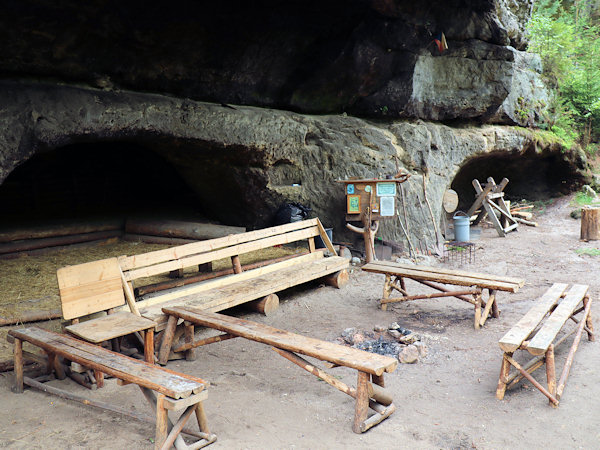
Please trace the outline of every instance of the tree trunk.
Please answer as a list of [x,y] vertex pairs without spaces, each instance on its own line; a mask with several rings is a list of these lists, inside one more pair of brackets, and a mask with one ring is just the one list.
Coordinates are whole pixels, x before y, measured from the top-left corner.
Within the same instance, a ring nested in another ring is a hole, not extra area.
[[600,240],[600,208],[594,207],[585,206],[582,208],[581,223],[581,228],[580,239],[585,241],[596,240]]

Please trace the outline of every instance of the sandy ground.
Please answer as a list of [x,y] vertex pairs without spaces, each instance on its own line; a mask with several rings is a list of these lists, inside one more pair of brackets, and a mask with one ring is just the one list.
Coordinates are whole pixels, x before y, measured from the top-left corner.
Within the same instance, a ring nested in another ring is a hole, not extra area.
[[[402,365],[385,379],[388,387],[393,393],[398,410],[386,421],[362,435],[352,433],[353,400],[277,355],[267,346],[237,338],[198,349],[197,361],[170,361],[168,368],[199,376],[211,382],[206,408],[212,430],[219,438],[210,448],[236,449],[293,448],[444,448],[599,448],[600,434],[597,421],[600,416],[600,344],[582,340],[559,409],[550,408],[542,394],[530,385],[521,383],[500,402],[494,397],[502,354],[496,342],[553,282],[589,284],[594,301],[600,290],[600,257],[577,254],[576,249],[598,249],[598,242],[579,242],[579,222],[570,218],[569,198],[561,198],[538,218],[539,228],[524,227],[502,239],[491,229],[484,229],[476,242],[475,263],[461,266],[465,269],[521,277],[527,282],[517,294],[499,293],[501,318],[489,320],[481,331],[472,327],[473,309],[457,299],[422,300],[394,306],[383,312],[378,307],[384,276],[353,271],[349,285],[339,290],[314,283],[281,295],[281,308],[268,317],[236,311],[247,318],[306,335],[333,341],[348,326],[370,330],[377,325],[387,325],[394,321],[422,335],[429,354],[416,364]],[[135,449],[152,448],[153,426],[63,400],[28,388],[23,395],[10,393],[11,373],[0,374],[0,448],[122,448]],[[77,393],[111,402],[135,411],[150,412],[136,386],[117,387],[115,380],[108,380],[105,389],[90,392],[70,380],[50,383]],[[355,371],[339,368],[331,371],[346,383],[355,385]],[[557,366],[561,368],[568,348],[557,351]],[[536,372],[537,379],[544,382],[544,370]],[[600,306],[593,304],[593,314],[598,318]],[[426,292],[418,284],[408,286]]]

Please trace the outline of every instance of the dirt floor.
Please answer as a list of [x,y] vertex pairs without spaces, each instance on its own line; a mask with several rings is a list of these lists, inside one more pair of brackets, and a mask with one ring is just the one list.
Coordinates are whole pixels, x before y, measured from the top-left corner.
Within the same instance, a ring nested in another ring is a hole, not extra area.
[[[564,196],[545,208],[545,214],[536,216],[539,228],[520,226],[518,230],[501,239],[492,228],[485,228],[476,242],[475,263],[461,265],[465,269],[525,278],[526,284],[517,294],[499,293],[501,318],[489,320],[481,331],[472,328],[473,308],[455,299],[420,300],[380,310],[377,305],[384,277],[354,269],[349,285],[340,290],[314,283],[282,294],[280,309],[268,317],[238,310],[236,314],[288,330],[332,341],[350,326],[368,330],[395,322],[422,335],[429,353],[416,364],[402,365],[385,379],[393,394],[398,409],[390,418],[361,436],[352,432],[353,400],[274,353],[270,347],[238,338],[198,349],[196,362],[172,361],[168,368],[199,376],[211,382],[206,408],[212,430],[219,438],[210,448],[236,449],[293,448],[482,448],[598,448],[600,433],[597,423],[600,412],[600,343],[582,340],[559,409],[551,408],[540,392],[523,382],[499,401],[494,398],[502,354],[496,342],[531,306],[534,300],[554,282],[589,284],[594,302],[600,293],[598,242],[579,242],[579,221],[570,218],[570,198]],[[87,407],[28,389],[21,396],[10,392],[12,373],[0,374],[0,448],[152,448],[153,426]],[[69,380],[50,382],[54,385],[141,412],[150,412],[137,386],[118,387],[113,378],[105,388],[91,392]],[[331,371],[348,384],[355,384],[355,371],[338,368]],[[561,368],[569,346],[557,351],[557,368]],[[593,316],[600,316],[600,306],[593,303]],[[536,372],[537,379],[544,382],[543,370]],[[425,291],[418,284],[408,286]],[[600,329],[597,318],[593,326]]]

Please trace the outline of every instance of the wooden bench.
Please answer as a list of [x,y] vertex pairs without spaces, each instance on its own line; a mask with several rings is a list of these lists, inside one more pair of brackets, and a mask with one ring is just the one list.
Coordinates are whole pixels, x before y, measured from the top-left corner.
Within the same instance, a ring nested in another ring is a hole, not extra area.
[[[207,397],[207,383],[202,379],[168,370],[106,349],[74,338],[64,334],[60,334],[36,327],[8,331],[14,339],[14,370],[15,380],[13,391],[17,393],[23,393],[24,383],[38,388],[40,383],[23,376],[23,341],[27,342],[44,350],[47,354],[50,368],[56,370],[59,377],[64,369],[58,359],[60,357],[113,376],[125,383],[133,383],[139,386],[156,414],[155,449],[168,449],[174,444],[177,448],[201,448],[215,441],[217,437],[210,433],[202,403]],[[180,434],[191,415],[195,413],[200,432],[195,433],[201,440],[187,447]],[[168,417],[168,411],[179,411],[185,409],[176,423],[172,424]],[[46,390],[53,392],[61,390],[51,388]]]
[[[397,359],[368,352],[296,334],[258,323],[189,307],[171,307],[163,309],[166,314],[176,319],[183,319],[193,335],[193,326],[198,325],[215,329],[225,333],[214,337],[192,342],[187,342],[175,351],[183,351],[206,344],[234,337],[241,337],[272,346],[277,353],[355,399],[355,410],[353,428],[354,433],[362,433],[390,416],[395,410],[391,395],[384,387],[384,373],[392,373],[398,365]],[[339,366],[349,367],[358,371],[358,379],[356,389],[350,387],[331,375],[297,355],[304,355]],[[376,412],[368,418],[368,408]]]
[[[132,334],[138,335],[143,347],[146,361],[154,363],[154,330],[156,323],[149,319],[142,317],[134,304],[130,300],[130,311],[122,311],[114,314],[115,308],[125,305],[126,301],[124,294],[124,280],[117,258],[110,258],[58,269],[57,274],[63,318],[72,321],[71,325],[65,327],[66,331],[91,343],[100,344],[106,341],[111,341],[113,350],[120,351],[120,344],[118,338]],[[81,322],[80,319],[106,310],[107,315]],[[101,375],[97,374],[98,387],[101,387]],[[139,336],[139,332],[143,333],[143,338]]]
[[[369,272],[385,274],[385,281],[383,291],[383,297],[380,302],[381,307],[384,311],[389,303],[413,300],[446,297],[455,297],[470,304],[474,305],[474,327],[478,329],[483,326],[490,313],[495,317],[499,317],[499,310],[497,304],[496,291],[505,291],[515,293],[524,284],[524,280],[510,277],[500,276],[416,265],[406,265],[388,261],[378,261],[363,265],[362,270]],[[439,291],[438,293],[411,295],[406,291],[405,278],[411,279]],[[465,289],[457,290],[450,290],[445,285],[465,286]],[[395,298],[390,297],[395,289],[403,295]],[[483,290],[487,290],[487,300],[483,301],[482,294]]]
[[[503,399],[506,389],[518,383],[522,378],[526,378],[549,399],[550,404],[556,407],[559,404],[582,333],[585,329],[590,341],[594,340],[591,312],[592,301],[588,293],[588,285],[573,285],[567,293],[567,284],[556,283],[543,295],[517,324],[499,340],[499,346],[504,351],[496,395],[497,399]],[[555,370],[554,350],[574,333],[575,337],[557,384]],[[534,379],[531,373],[546,364],[547,389]],[[518,350],[526,350],[535,357],[525,364],[521,365],[512,356]],[[570,319],[578,325],[557,339],[559,333]],[[517,371],[510,375],[511,365]],[[579,319],[574,316],[583,312]]]

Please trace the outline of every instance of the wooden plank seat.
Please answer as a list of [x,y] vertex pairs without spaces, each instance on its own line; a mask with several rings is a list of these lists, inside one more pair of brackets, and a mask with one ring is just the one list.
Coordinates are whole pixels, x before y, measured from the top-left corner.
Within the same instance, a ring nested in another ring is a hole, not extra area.
[[[395,410],[391,395],[384,387],[384,374],[393,372],[399,362],[394,358],[370,353],[360,350],[300,335],[255,322],[189,307],[166,307],[162,310],[176,321],[182,318],[193,336],[193,326],[198,325],[215,329],[225,333],[218,336],[184,344],[177,350],[182,351],[233,337],[241,337],[272,346],[277,353],[355,399],[355,411],[353,425],[353,432],[362,433],[390,416]],[[338,379],[312,364],[297,354],[308,356],[338,366],[349,367],[358,371],[357,388],[351,388]],[[368,418],[368,408],[374,409],[375,414]],[[173,323],[170,318],[168,323]]]
[[[587,332],[589,341],[594,341],[594,334],[591,313],[592,301],[588,293],[588,285],[573,285],[567,292],[568,284],[554,283],[515,326],[500,339],[499,346],[504,351],[496,395],[497,399],[503,399],[507,388],[514,386],[523,378],[527,379],[548,398],[551,405],[557,407],[560,401],[583,331]],[[558,381],[556,381],[554,350],[574,333],[575,336]],[[535,357],[521,366],[512,355],[518,350],[526,350]],[[547,389],[530,374],[545,364],[546,366]],[[569,319],[578,325],[558,336]],[[517,370],[511,374],[511,366]],[[574,317],[583,312],[580,318]]]
[[[27,342],[44,350],[47,354],[51,370],[56,370],[58,376],[61,371],[59,357],[116,377],[125,384],[133,383],[139,386],[156,414],[155,449],[169,449],[174,443],[177,448],[201,448],[215,441],[217,436],[210,433],[202,403],[207,397],[207,382],[199,378],[171,371],[149,363],[131,358],[96,345],[79,340],[64,334],[60,334],[37,327],[29,327],[8,332],[14,339],[14,381],[13,392],[23,393],[24,383],[38,388],[40,383],[23,376],[23,342]],[[201,432],[194,433],[202,439],[187,447],[180,433],[192,414],[195,414]],[[171,423],[168,417],[168,410],[179,411],[185,409],[175,424]],[[53,388],[52,392],[61,390]]]
[[[97,344],[110,340],[113,350],[120,351],[120,337],[135,334],[143,345],[145,360],[154,363],[154,334],[155,322],[142,316],[132,303],[128,311],[115,312],[116,308],[125,305],[126,301],[123,288],[124,284],[123,276],[117,258],[110,258],[102,260],[60,268],[57,273],[63,318],[72,321],[71,325],[65,327],[66,331],[86,341]],[[96,373],[93,378],[98,387],[102,386],[103,379],[101,373]],[[91,315],[106,311],[106,315],[87,320]],[[87,380],[83,382],[78,378],[81,383],[90,386]]]
[[[514,293],[524,284],[525,280],[509,277],[417,265],[409,265],[388,261],[375,261],[362,266],[362,270],[385,275],[383,294],[380,304],[383,310],[387,309],[387,304],[404,301],[446,297],[454,297],[474,305],[474,327],[477,329],[483,326],[490,314],[497,318],[500,312],[497,304],[496,291],[504,291]],[[406,288],[405,279],[410,279],[439,291],[438,293],[410,295]],[[446,285],[461,286],[465,288],[458,290],[451,290]],[[394,290],[400,292],[402,296],[392,298],[391,295]],[[487,300],[483,300],[483,290],[487,290]]]

